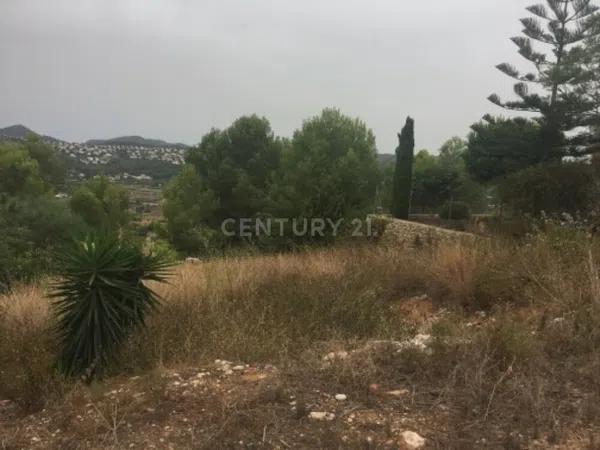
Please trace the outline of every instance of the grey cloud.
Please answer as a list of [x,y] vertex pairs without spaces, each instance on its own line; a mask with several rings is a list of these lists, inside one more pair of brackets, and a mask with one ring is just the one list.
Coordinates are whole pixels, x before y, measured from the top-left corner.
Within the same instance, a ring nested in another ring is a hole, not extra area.
[[395,0],[306,0],[302,1],[258,0],[191,1],[181,0],[0,0],[0,126],[21,122],[42,133],[69,140],[136,134],[195,144],[211,126],[224,127],[239,115],[256,112],[269,118],[277,134],[290,136],[303,120],[327,106],[337,106],[349,115],[361,117],[376,133],[379,152],[392,152],[396,144],[396,133],[409,113],[417,120],[417,147],[435,149],[451,135],[466,135],[469,125],[488,112],[502,113],[485,99],[492,92],[510,95],[510,81],[495,70],[494,65],[502,61],[521,62],[508,38],[519,32],[518,18],[523,16],[527,0],[432,0],[424,3]]

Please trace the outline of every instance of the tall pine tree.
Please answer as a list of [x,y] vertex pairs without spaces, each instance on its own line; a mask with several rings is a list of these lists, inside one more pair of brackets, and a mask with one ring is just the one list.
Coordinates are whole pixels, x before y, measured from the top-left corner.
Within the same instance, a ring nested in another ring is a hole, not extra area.
[[[532,5],[526,9],[534,16],[521,19],[523,26],[523,36],[513,37],[512,41],[517,45],[520,54],[534,66],[535,71],[524,74],[520,73],[512,64],[504,63],[497,66],[500,71],[517,80],[513,90],[519,98],[515,101],[503,102],[498,95],[494,94],[489,97],[490,101],[507,109],[540,113],[541,132],[540,139],[546,153],[546,160],[558,159],[566,155],[579,155],[595,152],[595,141],[591,132],[567,133],[580,127],[585,127],[588,131],[595,120],[594,106],[582,86],[589,78],[589,73],[584,66],[585,42],[591,40],[600,34],[600,30],[595,25],[599,9],[592,0],[545,0],[545,4]],[[534,49],[532,40],[551,47],[551,52],[539,52]],[[531,85],[537,86],[536,90],[530,90]]]
[[409,216],[412,185],[412,178],[414,154],[414,120],[408,116],[405,125],[399,135],[399,145],[396,151],[396,164],[393,185],[393,196],[392,213],[394,217],[401,219],[407,220]]
[[[584,70],[586,70],[587,76],[580,88],[580,93],[585,96],[592,107],[592,118],[591,123],[592,131],[598,140],[600,140],[600,15],[596,15],[594,23],[596,30],[592,37],[587,40],[583,58]],[[596,151],[600,151],[600,142],[596,142]]]

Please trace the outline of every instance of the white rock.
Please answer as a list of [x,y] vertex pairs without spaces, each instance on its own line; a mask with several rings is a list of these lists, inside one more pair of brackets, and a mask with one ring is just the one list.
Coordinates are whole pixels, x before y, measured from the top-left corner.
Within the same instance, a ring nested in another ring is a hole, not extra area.
[[335,414],[326,412],[322,412],[312,411],[314,412],[310,412],[309,417],[310,419],[318,421],[331,421],[335,419]]
[[243,365],[237,365],[232,368],[233,371],[243,371],[245,370],[245,366]]
[[335,352],[331,352],[324,356],[322,360],[329,361],[340,360],[344,360],[348,358],[349,354],[347,351],[339,351]]
[[424,438],[415,432],[411,431],[405,431],[400,434],[405,444],[411,449],[418,449],[424,447],[425,443],[425,438]]
[[347,400],[347,396],[344,394],[336,394],[335,397],[336,400],[339,401],[343,401]]
[[427,334],[422,334],[420,333],[411,339],[407,341],[402,342],[399,347],[399,352],[405,349],[410,348],[414,348],[423,351],[428,350],[429,345],[432,339],[431,335]]

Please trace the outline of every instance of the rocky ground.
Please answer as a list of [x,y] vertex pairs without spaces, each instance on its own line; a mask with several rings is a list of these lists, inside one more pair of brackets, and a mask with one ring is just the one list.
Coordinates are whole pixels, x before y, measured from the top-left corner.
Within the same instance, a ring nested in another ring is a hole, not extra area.
[[[397,306],[417,325],[414,337],[405,341],[367,341],[352,349],[341,348],[321,354],[318,368],[293,368],[251,364],[240,361],[217,360],[205,366],[157,369],[140,375],[115,377],[87,386],[82,385],[65,392],[65,397],[41,411],[29,413],[7,400],[0,401],[0,449],[89,449],[93,448],[170,449],[262,448],[277,449],[393,449],[450,448],[446,437],[453,412],[438,393],[416,392],[417,380],[401,379],[383,384],[361,378],[363,373],[352,369],[373,355],[383,352],[394,355],[407,351],[428,352],[431,343],[430,326],[446,311],[437,309],[426,295],[409,299]],[[587,433],[572,430],[560,440],[562,445],[553,445],[547,435],[532,440],[515,433],[501,436],[494,442],[484,439],[458,444],[451,448],[548,448],[565,449],[594,448]],[[333,388],[336,384],[327,381],[339,371],[349,371],[362,388],[340,391]],[[473,328],[483,326],[488,319],[485,314],[476,314],[463,326]]]
[[11,402],[0,403],[0,422],[1,448],[57,448],[148,448],[165,449],[198,448],[352,448],[370,445],[374,448],[422,448],[432,424],[410,410],[410,391],[400,385],[390,390],[372,384],[372,405],[368,406],[341,392],[333,392],[285,382],[279,370],[271,366],[256,366],[217,360],[214,365],[193,369],[165,370],[160,373],[116,379],[72,393],[69,401],[57,408],[51,408],[26,416]]

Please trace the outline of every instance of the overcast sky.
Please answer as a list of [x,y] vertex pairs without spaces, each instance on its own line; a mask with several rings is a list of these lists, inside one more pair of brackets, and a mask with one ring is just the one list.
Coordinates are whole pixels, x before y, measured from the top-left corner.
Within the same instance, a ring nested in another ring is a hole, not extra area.
[[511,81],[493,67],[503,61],[521,63],[510,37],[519,33],[519,20],[531,0],[79,0],[0,0],[0,127],[21,123],[40,133],[74,141],[134,134],[194,144],[212,127],[225,127],[240,115],[255,113],[268,117],[276,134],[290,136],[304,119],[315,115],[326,106],[338,106],[345,114],[361,117],[376,134],[379,153],[392,153],[397,143],[396,135],[408,114],[416,118],[417,148],[437,149],[446,138],[466,135],[470,125],[487,113],[503,112],[485,99],[491,92],[510,95]]

